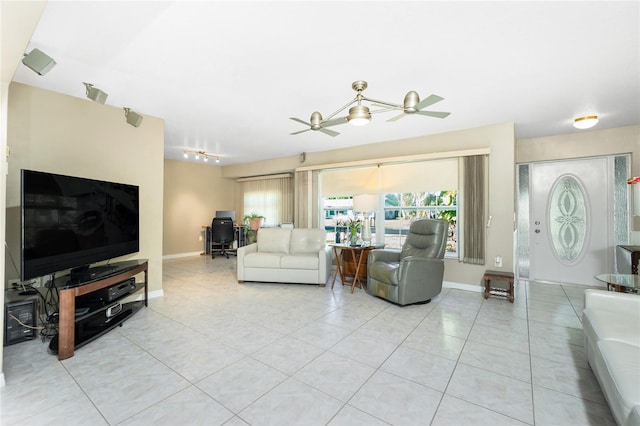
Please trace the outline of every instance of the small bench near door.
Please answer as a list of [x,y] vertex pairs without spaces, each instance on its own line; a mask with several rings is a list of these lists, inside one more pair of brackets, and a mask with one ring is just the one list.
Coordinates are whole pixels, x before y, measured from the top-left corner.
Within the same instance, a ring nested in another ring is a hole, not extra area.
[[[514,301],[514,274],[511,272],[490,270],[486,270],[483,277],[484,285],[484,298],[487,299],[490,295],[508,298],[508,299],[512,304]],[[489,286],[492,280],[495,281],[501,281],[506,282],[509,284],[507,289],[498,288]]]

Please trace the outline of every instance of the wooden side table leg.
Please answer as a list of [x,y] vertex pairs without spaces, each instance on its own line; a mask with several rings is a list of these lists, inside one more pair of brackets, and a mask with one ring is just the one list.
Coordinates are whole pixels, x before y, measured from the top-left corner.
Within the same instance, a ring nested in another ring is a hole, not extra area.
[[352,295],[357,284],[361,289],[363,288],[361,283],[360,282],[359,273],[364,250],[358,250],[358,259],[356,263],[355,255],[356,257],[355,251],[352,251],[353,259],[356,264],[355,272],[355,276],[352,284],[351,291]]
[[336,259],[336,270],[333,277],[331,288],[332,290],[334,287],[335,281],[338,274],[340,275],[342,282],[344,282],[343,274],[342,272],[340,258],[337,247],[334,246],[333,249],[334,255]]
[[488,277],[484,277],[484,288],[485,286],[484,297],[487,300],[490,294],[490,280]]

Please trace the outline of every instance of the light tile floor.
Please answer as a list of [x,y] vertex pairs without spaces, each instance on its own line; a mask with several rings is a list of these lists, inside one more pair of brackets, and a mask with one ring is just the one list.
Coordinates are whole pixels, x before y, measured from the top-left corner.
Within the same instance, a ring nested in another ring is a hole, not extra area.
[[4,371],[7,385],[0,390],[1,425],[333,425],[600,425],[615,424],[597,381],[586,363],[580,319],[583,287],[522,282],[517,284],[515,304],[499,298],[483,299],[480,293],[447,288],[429,304],[402,308],[368,295],[358,288],[352,295],[349,287],[335,288],[306,285],[252,283],[236,284],[234,259],[201,257],[165,260],[163,278],[164,297],[150,300],[149,308],[142,310],[114,331],[76,351],[75,357],[61,362],[47,352],[47,346],[38,339],[4,348]]

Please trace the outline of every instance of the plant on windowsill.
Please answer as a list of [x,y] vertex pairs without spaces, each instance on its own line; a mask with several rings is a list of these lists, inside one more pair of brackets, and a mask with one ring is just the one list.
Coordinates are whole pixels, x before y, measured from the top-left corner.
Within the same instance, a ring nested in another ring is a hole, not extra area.
[[257,231],[262,225],[265,217],[253,211],[251,214],[244,216],[243,221],[246,228],[253,231]]

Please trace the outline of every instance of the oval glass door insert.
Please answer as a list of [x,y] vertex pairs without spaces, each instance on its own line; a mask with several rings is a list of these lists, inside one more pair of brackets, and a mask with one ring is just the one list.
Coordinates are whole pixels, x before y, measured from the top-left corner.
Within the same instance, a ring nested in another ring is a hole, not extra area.
[[548,214],[549,233],[551,244],[558,259],[565,264],[572,264],[579,258],[585,246],[587,223],[588,216],[585,192],[578,180],[572,176],[566,175],[559,178],[554,185],[550,195],[550,200]]

